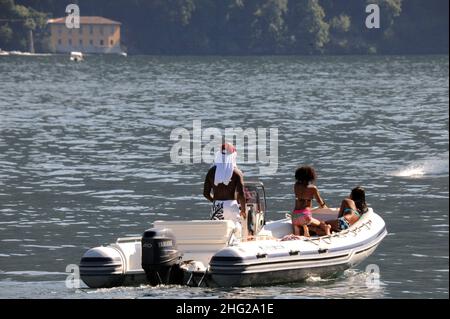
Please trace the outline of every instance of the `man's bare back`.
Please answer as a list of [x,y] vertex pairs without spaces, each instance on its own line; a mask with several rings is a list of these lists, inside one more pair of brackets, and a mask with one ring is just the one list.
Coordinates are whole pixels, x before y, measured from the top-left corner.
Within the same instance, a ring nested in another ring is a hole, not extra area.
[[243,176],[242,172],[238,168],[234,168],[232,177],[228,185],[221,183],[217,185],[214,184],[214,179],[216,168],[216,166],[212,166],[214,167],[210,168],[205,178],[204,186],[204,190],[203,194],[211,202],[215,200],[232,200],[239,199],[239,202],[241,202],[240,197],[244,197],[244,185]]

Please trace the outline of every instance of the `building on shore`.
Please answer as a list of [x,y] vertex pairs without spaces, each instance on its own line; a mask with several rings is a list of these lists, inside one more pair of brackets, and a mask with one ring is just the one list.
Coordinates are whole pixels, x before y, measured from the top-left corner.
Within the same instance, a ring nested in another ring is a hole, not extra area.
[[95,16],[80,16],[80,28],[68,28],[66,25],[66,17],[50,19],[47,22],[50,32],[50,44],[52,52],[63,53],[67,53],[73,51],[79,51],[85,53],[114,53],[118,54],[122,53],[120,38],[120,33],[121,23],[103,17]]

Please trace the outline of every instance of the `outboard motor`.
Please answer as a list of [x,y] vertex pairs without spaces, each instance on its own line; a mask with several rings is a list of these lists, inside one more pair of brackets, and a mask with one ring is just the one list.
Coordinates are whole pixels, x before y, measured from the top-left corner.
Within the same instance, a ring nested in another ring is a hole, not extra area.
[[91,288],[108,288],[122,285],[125,279],[124,274],[124,262],[121,253],[116,249],[112,247],[105,247],[96,247],[88,250],[83,256],[79,265],[80,276],[84,283]]
[[148,280],[151,285],[168,284],[182,284],[183,278],[183,273],[180,268],[181,254],[177,248],[175,237],[169,229],[157,229],[153,228],[144,232],[142,239],[142,267],[146,274]]

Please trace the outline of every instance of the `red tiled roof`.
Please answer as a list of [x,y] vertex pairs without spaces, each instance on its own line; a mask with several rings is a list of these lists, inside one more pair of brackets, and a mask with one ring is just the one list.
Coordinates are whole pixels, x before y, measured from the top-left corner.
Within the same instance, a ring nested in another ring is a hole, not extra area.
[[[80,16],[80,24],[96,24],[117,25],[121,25],[121,23],[113,20],[98,16]],[[60,18],[56,18],[47,20],[48,25],[49,24],[65,24],[66,21],[66,17],[62,17]]]

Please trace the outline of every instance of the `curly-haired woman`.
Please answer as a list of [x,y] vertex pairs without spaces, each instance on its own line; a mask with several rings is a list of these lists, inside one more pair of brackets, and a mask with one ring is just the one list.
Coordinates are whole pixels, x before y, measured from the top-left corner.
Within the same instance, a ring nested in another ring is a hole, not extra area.
[[295,208],[292,213],[292,222],[294,229],[294,235],[300,235],[300,227],[303,227],[304,235],[309,237],[308,225],[318,226],[329,236],[331,227],[322,221],[320,221],[312,217],[312,202],[314,198],[317,201],[321,208],[328,208],[321,197],[318,188],[313,184],[317,178],[317,175],[313,167],[309,166],[302,166],[296,170],[295,175],[296,182],[294,186],[294,192],[296,197]]

